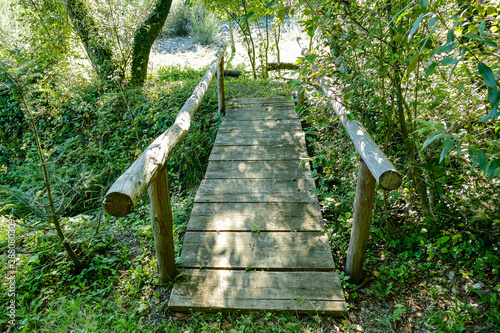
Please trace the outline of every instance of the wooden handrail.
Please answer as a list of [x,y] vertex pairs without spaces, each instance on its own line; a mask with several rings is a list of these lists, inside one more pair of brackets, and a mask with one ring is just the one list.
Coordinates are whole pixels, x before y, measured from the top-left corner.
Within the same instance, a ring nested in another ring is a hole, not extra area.
[[347,115],[349,114],[345,108],[337,99],[339,94],[331,87],[330,81],[326,76],[318,78],[320,85],[324,94],[329,100],[334,110],[351,139],[361,157],[359,167],[355,198],[353,208],[353,220],[351,232],[351,236],[347,253],[345,272],[350,278],[350,282],[359,284],[362,280],[363,266],[365,258],[370,227],[371,223],[376,181],[385,190],[393,190],[399,188],[402,183],[402,179],[401,175],[387,157],[380,149],[360,122]]
[[373,176],[382,188],[386,190],[393,190],[399,188],[402,183],[402,177],[388,158],[380,149],[360,122],[355,119],[349,120],[348,113],[344,106],[336,100],[338,94],[329,86],[327,77],[322,77],[320,82],[324,95],[330,100],[331,105],[351,139],[357,150],[371,172]]
[[174,148],[187,134],[194,114],[201,102],[221,62],[226,46],[225,42],[217,52],[216,58],[211,63],[203,78],[187,101],[178,113],[174,124],[154,140],[123,174],[116,180],[106,194],[103,203],[104,210],[110,215],[118,217],[124,217],[132,212],[137,202],[145,192],[160,170],[164,167],[167,157]]
[[108,214],[118,217],[122,217],[131,213],[140,197],[148,190],[151,207],[151,220],[153,228],[155,245],[157,255],[159,283],[163,284],[175,278],[176,273],[174,243],[173,238],[173,222],[168,183],[168,174],[165,165],[166,159],[177,144],[186,136],[195,112],[201,103],[216,72],[217,74],[219,112],[224,113],[225,106],[224,99],[224,54],[227,43],[223,43],[201,81],[194,90],[191,96],[179,111],[174,124],[154,140],[123,174],[117,179],[108,191],[102,204],[104,209]]

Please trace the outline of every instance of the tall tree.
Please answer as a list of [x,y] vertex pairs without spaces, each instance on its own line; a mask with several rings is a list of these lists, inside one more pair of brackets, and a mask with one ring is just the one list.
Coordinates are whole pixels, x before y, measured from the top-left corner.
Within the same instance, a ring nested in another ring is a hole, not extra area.
[[[95,21],[89,9],[84,0],[65,0],[66,10],[68,15],[72,22],[74,29],[82,40],[89,58],[100,80],[104,82],[116,76],[123,78],[124,74],[124,68],[120,68],[113,58],[113,53],[110,41],[103,38]],[[132,51],[131,77],[130,82],[135,85],[142,85],[145,81],[147,74],[147,67],[150,51],[154,41],[161,31],[170,10],[172,0],[156,0],[152,10],[149,14],[138,26],[133,35]]]

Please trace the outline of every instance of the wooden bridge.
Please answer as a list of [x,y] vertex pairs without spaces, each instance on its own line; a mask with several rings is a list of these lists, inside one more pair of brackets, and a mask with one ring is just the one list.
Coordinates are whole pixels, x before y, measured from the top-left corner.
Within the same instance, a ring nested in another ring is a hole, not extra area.
[[[334,271],[334,263],[327,234],[323,231],[323,222],[318,200],[311,192],[316,188],[310,174],[304,135],[292,101],[284,97],[237,99],[230,100],[226,109],[223,86],[223,45],[203,79],[179,113],[173,126],[157,138],[113,185],[106,195],[103,205],[107,212],[115,216],[124,216],[130,213],[144,192],[149,191],[160,284],[176,279],[168,305],[172,311],[260,311],[341,314],[347,310],[338,275]],[[187,133],[193,115],[200,103],[216,71],[219,90],[219,112],[226,112],[214,145],[205,177],[198,190],[184,240],[179,275],[175,264],[172,229],[172,218],[165,161],[172,149]],[[346,272],[354,283],[360,281],[372,211],[375,182],[385,189],[395,189],[401,184],[401,177],[358,122],[349,121],[339,106],[334,104],[335,109],[362,156],[354,206],[354,220],[346,267]]]
[[[175,283],[169,303],[169,308],[176,311],[201,310],[259,310],[340,313],[347,311],[339,279],[334,271],[334,265],[328,238],[324,232],[322,218],[317,199],[311,192],[315,187],[314,182],[309,175],[305,137],[295,111],[294,103],[283,97],[268,98],[238,99],[230,101],[224,121],[221,125],[213,148],[205,178],[199,187],[185,237],[181,258],[184,276]],[[306,163],[306,168],[301,167],[302,162]]]

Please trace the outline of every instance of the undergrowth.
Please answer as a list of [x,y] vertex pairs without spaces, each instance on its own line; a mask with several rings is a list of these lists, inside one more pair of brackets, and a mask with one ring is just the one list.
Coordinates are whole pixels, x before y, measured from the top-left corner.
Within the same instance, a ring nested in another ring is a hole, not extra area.
[[[23,117],[19,117],[19,104],[14,95],[5,90],[1,92],[0,101],[3,115],[1,144],[5,151],[1,158],[0,246],[1,276],[8,278],[12,269],[8,262],[8,229],[15,225],[16,242],[15,283],[15,327],[9,324],[9,297],[3,297],[0,306],[0,325],[3,329],[14,328],[19,332],[92,331],[127,332],[138,330],[149,332],[166,331],[211,331],[224,327],[245,331],[256,320],[262,323],[261,328],[275,321],[274,327],[282,331],[294,326],[314,325],[318,322],[308,317],[269,315],[207,315],[193,314],[188,320],[178,321],[165,309],[171,285],[158,286],[154,245],[147,195],[139,201],[134,212],[125,218],[113,218],[101,213],[102,197],[115,179],[132,163],[152,140],[174,123],[176,114],[205,72],[182,68],[162,68],[144,88],[103,92],[95,86],[74,86],[72,91],[50,99],[52,92],[41,92],[33,95],[33,106],[37,111],[37,118],[45,154],[50,161],[50,171],[60,193],[60,200],[66,201],[67,207],[62,213],[66,230],[73,238],[75,250],[87,265],[81,272],[75,272],[56,238],[44,230],[28,227],[37,225],[37,217],[33,213],[33,204],[40,201],[40,182],[32,136]],[[167,159],[173,210],[176,258],[180,256],[183,237],[197,188],[204,175],[209,155],[222,117],[217,111],[217,90],[213,83],[197,112],[189,133]],[[266,80],[250,80],[244,76],[238,79],[226,79],[226,98],[269,96],[289,93],[288,87],[281,82]],[[8,295],[11,289],[6,278],[1,288],[2,295]],[[67,198],[63,189],[74,191],[76,195]],[[67,188],[79,178],[78,187]]]

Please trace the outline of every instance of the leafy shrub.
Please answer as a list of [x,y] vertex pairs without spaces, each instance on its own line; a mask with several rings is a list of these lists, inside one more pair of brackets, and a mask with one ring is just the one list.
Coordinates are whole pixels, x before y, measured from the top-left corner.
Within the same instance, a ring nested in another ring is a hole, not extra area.
[[187,36],[189,33],[189,11],[187,6],[183,0],[174,0],[173,2],[168,16],[163,29],[163,34],[164,34],[170,37],[183,36]]
[[203,45],[208,45],[214,43],[218,30],[218,20],[215,14],[206,10],[201,4],[196,4],[198,5],[193,6],[190,12],[190,22],[191,20],[190,33],[197,43],[198,42]]

